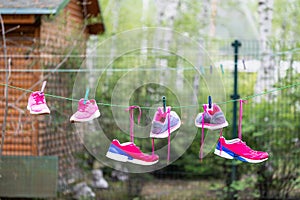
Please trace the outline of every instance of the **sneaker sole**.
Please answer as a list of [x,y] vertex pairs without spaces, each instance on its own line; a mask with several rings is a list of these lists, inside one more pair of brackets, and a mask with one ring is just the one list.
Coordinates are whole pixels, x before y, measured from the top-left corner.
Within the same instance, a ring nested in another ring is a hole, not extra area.
[[217,149],[215,149],[214,152],[215,155],[228,159],[234,159],[232,158],[234,157],[229,154],[223,151],[221,151]]
[[95,113],[88,118],[81,119],[73,118],[71,117],[70,121],[71,123],[80,122],[85,122],[90,121],[96,118],[100,117],[100,112],[98,109]]
[[30,112],[30,114],[43,115],[50,114],[50,110],[49,109],[40,111],[38,112],[31,110],[30,106],[27,105],[27,110],[31,111]]
[[[222,124],[214,125],[203,124],[205,125],[203,127],[210,130],[216,130],[221,129],[228,126],[228,122],[227,121]],[[202,124],[197,124],[195,121],[195,126],[201,128],[202,128]]]
[[[150,133],[150,137],[153,138],[167,138],[169,135],[168,130],[164,131],[163,133],[157,134]],[[177,125],[170,128],[170,134],[176,130],[181,126],[181,120],[179,120],[179,123]]]
[[149,162],[137,159],[131,159],[127,156],[115,153],[109,152],[109,150],[106,154],[106,157],[110,158],[110,159],[122,162],[128,162],[140,165],[151,165],[155,164],[160,160],[152,161],[154,162]]
[[243,162],[254,163],[260,163],[265,161],[269,159],[267,158],[259,160],[257,160],[246,158],[242,156],[240,156],[237,154],[236,154],[233,152],[227,150],[225,151],[223,150],[221,151],[217,149],[215,149],[214,154],[216,154],[218,156],[228,159],[235,159],[239,160]]

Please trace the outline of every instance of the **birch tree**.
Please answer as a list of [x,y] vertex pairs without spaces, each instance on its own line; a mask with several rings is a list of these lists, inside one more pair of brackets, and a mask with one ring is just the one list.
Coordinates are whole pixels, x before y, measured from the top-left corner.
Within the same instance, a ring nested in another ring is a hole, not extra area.
[[[275,76],[275,70],[274,61],[270,47],[268,44],[268,38],[270,37],[272,29],[273,8],[273,4],[274,4],[273,0],[259,0],[258,4],[259,24],[260,39],[261,59],[261,66],[258,72],[257,80],[255,88],[255,93],[261,93],[268,90],[272,89],[275,82],[276,81]],[[268,95],[264,95],[264,99],[265,97],[267,101],[272,99],[270,95],[272,94]],[[261,96],[256,99],[257,102],[260,102],[262,97]]]
[[[119,21],[120,5],[121,4],[120,0],[115,0],[114,3],[114,5],[112,11],[113,18],[112,19],[112,34],[113,32],[112,39],[112,44],[110,49],[110,53],[109,60],[113,60],[115,56],[117,50],[116,43],[116,38],[115,34],[118,30],[119,25]],[[107,73],[108,77],[112,75],[112,72],[108,70]]]
[[[206,30],[209,25],[208,20],[204,20],[202,19],[207,19],[209,18],[210,10],[210,0],[203,0],[201,10],[197,16],[197,20],[202,23],[200,25],[199,23],[198,40],[200,45],[203,46],[204,46],[204,42],[203,38],[206,34],[205,30]],[[199,91],[199,87],[200,77],[199,73],[195,73],[193,84],[195,95],[197,98]],[[199,54],[198,58],[197,67],[202,67],[200,66],[204,64],[202,62],[203,58],[202,55],[204,54],[200,51],[202,51],[199,47]],[[197,104],[197,99],[193,99],[192,103],[195,104]]]
[[[142,3],[142,17],[141,15],[142,28],[147,27],[145,26],[146,24],[146,18],[148,10],[149,4],[149,0],[143,0]],[[142,55],[147,53],[147,48],[146,50],[147,44],[147,39],[145,34],[143,34],[141,44],[141,53]]]
[[[156,0],[155,3],[156,3],[157,13],[157,25],[161,27],[163,26],[172,29],[174,28],[174,22],[177,15],[178,6],[179,4],[179,0],[167,0],[163,1],[159,0]],[[170,32],[165,32],[165,34],[161,34],[159,31],[157,34],[154,41],[154,46],[161,47],[164,49],[169,49],[169,44],[171,43],[173,36],[172,31],[168,31]],[[167,68],[168,64],[168,60],[165,58],[156,59],[156,65],[162,68]],[[161,73],[160,74],[160,83],[163,84],[166,80],[166,70],[163,69]]]

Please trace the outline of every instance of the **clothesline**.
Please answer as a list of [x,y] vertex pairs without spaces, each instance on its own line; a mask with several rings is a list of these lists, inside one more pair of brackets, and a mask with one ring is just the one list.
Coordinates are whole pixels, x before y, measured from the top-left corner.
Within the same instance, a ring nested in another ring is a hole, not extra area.
[[[226,101],[220,102],[214,102],[219,105],[223,105],[229,103],[236,102],[234,101],[239,101],[240,99],[247,100],[260,96],[261,96],[275,92],[290,88],[299,86],[300,84],[300,82],[297,82],[297,83],[289,85],[284,86],[260,93],[243,97],[239,99],[234,99]],[[45,96],[60,99],[71,101],[79,101],[79,99],[70,98],[56,95],[49,94],[45,93]],[[101,102],[96,104],[100,106],[119,107],[124,108],[128,108],[128,105],[124,105],[114,104],[104,103]],[[2,83],[0,83],[1,86],[6,86],[10,88],[26,92],[34,92],[34,91],[18,87]],[[199,107],[199,105],[184,105],[180,106],[172,106],[172,108],[190,108]],[[152,109],[156,109],[157,108],[142,106],[139,107],[142,109],[148,109],[148,110]]]
[[[167,67],[156,67],[142,68],[138,67],[134,68],[115,68],[87,69],[11,69],[7,70],[3,69],[0,69],[0,72],[24,72],[22,73],[29,72],[41,72],[60,73],[75,73],[80,72],[78,73],[97,72],[119,72],[138,71],[185,71],[189,71],[196,70],[196,69],[200,70],[203,75],[205,73],[203,69],[211,70],[213,66],[202,66],[198,67],[173,67],[175,68]],[[222,64],[220,67],[223,73],[224,73],[223,66]]]
[[[12,69],[10,70],[0,69],[0,72],[6,72],[4,71],[11,72],[56,72],[54,73],[59,72],[63,73],[66,72],[101,72],[118,72],[137,71],[157,71],[170,70],[174,71],[181,70],[185,71],[188,70],[195,70],[195,68],[193,67],[182,67],[178,68],[162,67],[154,67],[150,68],[112,68],[104,69],[106,68],[98,69]],[[204,68],[208,68],[210,67],[206,67]]]
[[[268,55],[273,56],[279,55],[294,54],[300,54],[300,48],[295,48],[290,50],[284,51],[273,52],[267,53],[261,53],[263,52],[257,53],[247,53],[243,54],[239,53],[239,56],[243,56],[247,57],[252,56],[264,56]],[[32,58],[64,58],[67,56],[64,54],[59,54],[31,55],[23,55],[9,54],[5,57],[14,58],[27,58],[25,59]],[[111,58],[111,56],[110,54],[104,55],[105,54],[97,55],[78,54],[76,55],[69,55],[66,57],[71,58],[103,58],[108,57],[106,58]],[[179,55],[161,55],[161,52],[160,55],[139,54],[135,55],[130,54],[126,55],[122,55],[122,57],[134,57],[141,56],[154,57],[161,56],[176,57]],[[228,54],[230,53],[222,54],[221,52],[220,56],[222,56],[226,55],[226,56],[230,55],[231,56],[236,54],[232,53]],[[2,58],[5,56],[1,55],[0,54],[0,58]],[[215,55],[213,52],[212,55]]]

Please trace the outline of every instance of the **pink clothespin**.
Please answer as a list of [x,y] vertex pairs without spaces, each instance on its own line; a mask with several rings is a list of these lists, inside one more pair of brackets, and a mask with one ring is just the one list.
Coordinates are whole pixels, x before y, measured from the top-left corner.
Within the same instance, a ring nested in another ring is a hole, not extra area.
[[46,85],[47,81],[43,81],[42,87],[40,91],[42,93],[43,93]]

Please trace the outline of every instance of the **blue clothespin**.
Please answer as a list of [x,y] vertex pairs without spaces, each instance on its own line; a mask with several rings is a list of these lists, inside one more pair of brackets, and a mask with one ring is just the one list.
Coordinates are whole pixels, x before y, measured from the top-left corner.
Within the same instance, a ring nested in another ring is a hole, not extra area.
[[164,96],[162,98],[163,104],[164,114],[166,111],[166,97]]
[[245,71],[246,69],[245,60],[243,59],[242,60],[243,65]]
[[213,72],[213,68],[211,64],[210,66],[210,74],[214,73]]
[[220,66],[222,74],[224,74],[224,72],[223,65],[221,63]]
[[84,99],[84,104],[86,104],[86,102],[88,99],[89,92],[89,88],[86,88],[86,91]]
[[200,70],[203,75],[205,74],[205,71],[203,66],[200,66]]
[[212,100],[211,96],[208,96],[208,108],[211,109],[212,107]]

